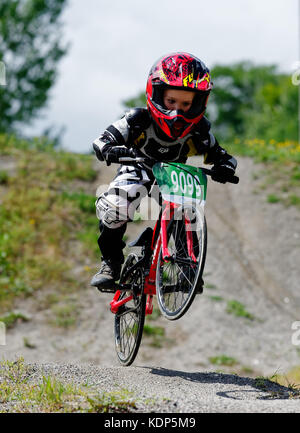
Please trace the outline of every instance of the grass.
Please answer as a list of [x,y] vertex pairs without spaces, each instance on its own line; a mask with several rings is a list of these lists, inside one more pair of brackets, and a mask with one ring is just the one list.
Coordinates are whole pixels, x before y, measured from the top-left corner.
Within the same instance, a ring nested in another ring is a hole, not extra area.
[[78,249],[70,249],[70,244],[76,242],[80,245],[81,256],[93,260],[99,255],[97,246],[98,224],[94,209],[95,198],[80,191],[72,191],[74,181],[92,182],[97,174],[92,168],[93,156],[89,155],[74,154],[54,149],[47,141],[41,139],[30,142],[8,135],[0,135],[0,155],[8,155],[16,161],[16,175],[9,177],[9,188],[5,187],[7,176],[1,171],[0,182],[6,189],[5,194],[1,197],[0,218],[0,314],[11,309],[16,298],[31,296],[38,291],[51,287],[53,291],[77,291],[80,287],[80,283],[72,277],[71,269]]
[[277,203],[281,200],[280,199],[277,195],[273,194],[269,194],[267,197],[268,204],[269,203]]
[[297,391],[299,396],[300,396],[300,366],[296,366],[294,367],[284,374],[274,374],[271,379],[272,380],[281,385],[286,386],[290,389],[294,391]]
[[284,163],[291,162],[299,164],[300,160],[300,145],[297,141],[287,140],[283,141],[267,140],[256,138],[250,139],[237,139],[225,146],[228,149],[232,152],[239,155],[253,157],[256,161],[263,162],[277,162]]
[[224,300],[224,298],[220,296],[209,296],[209,299],[214,300],[212,301],[220,302]]
[[136,403],[132,394],[124,388],[113,392],[100,392],[91,386],[85,385],[78,385],[71,382],[65,382],[52,375],[41,375],[40,379],[33,380],[32,376],[35,371],[33,367],[24,364],[24,358],[19,358],[14,362],[5,360],[0,363],[1,382],[0,383],[0,412],[29,413],[60,413],[83,412],[87,413],[91,412],[96,413],[123,413],[133,412],[136,408]]
[[209,289],[217,289],[217,286],[215,284],[209,283],[205,283],[204,286],[204,288]]
[[150,338],[150,343],[148,343],[151,347],[155,347],[158,348],[163,347],[163,346],[166,341],[165,333],[165,329],[163,327],[159,326],[155,326],[145,323],[143,332],[144,336]]
[[296,206],[300,207],[300,196],[294,194],[290,194],[287,199],[288,206],[289,205]]
[[76,302],[70,299],[61,304],[53,305],[52,310],[54,318],[51,320],[51,324],[55,326],[61,327],[66,329],[74,326],[77,322],[79,314],[79,307]]
[[125,389],[119,391],[109,392],[105,392],[101,395],[94,397],[87,397],[87,402],[91,405],[87,412],[100,413],[106,413],[110,412],[119,413],[127,413],[135,409],[136,409],[136,403],[132,398],[132,393]]
[[227,307],[226,309],[227,313],[235,315],[237,317],[241,317],[245,318],[249,320],[254,320],[254,315],[253,315],[247,311],[245,306],[241,303],[238,301],[234,300],[231,300],[227,301]]
[[35,344],[31,343],[29,339],[27,337],[23,337],[24,348],[25,347],[31,349],[35,349],[37,346]]
[[[264,391],[267,391],[271,389],[273,383],[284,387],[284,389],[276,391],[270,391],[270,398],[279,398],[300,399],[300,385],[299,381],[300,377],[300,367],[296,367],[289,372],[285,375],[281,375],[276,372],[276,373],[269,377],[259,376],[255,378],[255,383],[256,387]],[[298,384],[292,381],[297,376]]]
[[16,323],[21,322],[26,322],[30,320],[28,317],[21,313],[17,312],[10,312],[4,315],[5,316],[0,317],[0,322],[3,322],[5,325],[6,329],[9,329],[13,327]]
[[220,366],[233,366],[237,364],[239,362],[234,358],[223,354],[218,356],[212,357],[210,357],[209,360],[212,364]]
[[230,143],[223,145],[232,154],[252,157],[257,162],[264,164],[264,169],[254,175],[255,179],[261,178],[262,182],[259,188],[267,190],[267,202],[272,203],[276,203],[280,202],[285,206],[295,206],[300,208],[300,143],[289,140],[278,142],[274,140],[264,140],[256,138],[252,139],[244,140],[237,139]]
[[8,180],[9,178],[7,172],[3,170],[0,170],[0,185],[4,185],[8,184]]

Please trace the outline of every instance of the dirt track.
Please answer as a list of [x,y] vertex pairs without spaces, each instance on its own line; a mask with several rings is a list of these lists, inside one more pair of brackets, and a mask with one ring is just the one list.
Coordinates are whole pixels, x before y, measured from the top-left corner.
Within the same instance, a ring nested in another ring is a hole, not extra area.
[[[198,295],[189,312],[177,322],[169,322],[161,318],[154,322],[154,326],[162,326],[165,330],[165,336],[158,347],[151,347],[151,337],[144,338],[134,366],[168,370],[173,377],[175,372],[180,376],[186,373],[203,375],[220,370],[255,375],[271,375],[285,372],[300,362],[299,345],[292,344],[292,323],[300,320],[300,213],[294,208],[286,208],[279,204],[268,204],[263,193],[257,195],[253,192],[260,179],[253,181],[253,172],[258,170],[250,159],[240,158],[238,173],[240,180],[239,185],[221,185],[209,181],[206,211],[208,226],[208,252],[204,278],[207,287],[202,295]],[[66,330],[49,327],[47,323],[47,311],[41,310],[37,312],[34,302],[22,302],[17,309],[32,317],[29,322],[21,323],[7,334],[7,346],[0,346],[0,357],[11,359],[21,354],[27,362],[92,364],[96,367],[116,367],[118,374],[126,375],[127,369],[120,370],[115,356],[113,338],[113,317],[109,310],[110,295],[100,294],[89,286],[89,278],[85,277],[82,292],[77,295],[81,306],[80,318],[75,329]],[[254,318],[238,317],[227,312],[229,301],[239,301]],[[230,367],[215,365],[210,358],[222,355],[233,358],[236,363]],[[108,183],[111,174],[111,170],[101,172],[97,183]],[[129,230],[131,238],[142,229],[142,224],[133,224]],[[23,347],[25,336],[36,348]],[[229,412],[235,408],[226,399]],[[212,406],[208,411],[214,411],[214,407],[221,411],[221,406]],[[94,193],[98,185],[94,184],[90,193]],[[197,165],[196,157],[191,163]],[[246,392],[242,398],[249,398]]]

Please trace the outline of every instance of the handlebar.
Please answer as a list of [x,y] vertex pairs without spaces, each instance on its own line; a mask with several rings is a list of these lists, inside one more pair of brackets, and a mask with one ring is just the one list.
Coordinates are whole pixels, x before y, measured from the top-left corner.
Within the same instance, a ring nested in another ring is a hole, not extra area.
[[127,162],[131,162],[142,163],[147,161],[147,158],[139,157],[135,158],[131,157],[120,157],[119,160],[120,163]]
[[[139,157],[135,158],[131,157],[120,157],[119,160],[120,163],[126,163],[126,162],[130,163],[134,165],[140,163],[144,163],[151,160],[147,158]],[[201,167],[199,167],[206,175],[213,176],[217,174],[214,170]],[[238,184],[239,182],[239,177],[235,176],[233,176],[228,178],[225,181],[233,184]],[[173,163],[176,164],[176,162]],[[169,164],[172,165],[172,163]]]

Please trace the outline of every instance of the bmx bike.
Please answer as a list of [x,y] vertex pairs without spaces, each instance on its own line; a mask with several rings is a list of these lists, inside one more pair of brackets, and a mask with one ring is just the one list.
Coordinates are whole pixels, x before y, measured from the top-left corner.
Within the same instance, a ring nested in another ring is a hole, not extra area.
[[[160,191],[163,202],[160,211],[159,216],[153,228],[147,227],[136,240],[130,243],[129,247],[141,247],[141,254],[129,253],[123,265],[119,282],[115,284],[115,290],[113,299],[110,303],[111,312],[115,315],[114,320],[115,346],[118,359],[121,364],[125,366],[131,365],[136,357],[140,346],[144,327],[145,316],[153,313],[153,297],[157,295],[157,304],[163,316],[169,320],[176,320],[183,316],[189,309],[197,293],[203,293],[203,283],[202,276],[205,263],[207,243],[207,229],[204,211],[207,188],[207,175],[212,175],[214,171],[203,168],[199,168],[181,163],[161,162],[154,165],[152,170]],[[120,158],[120,162],[135,163],[144,162],[143,158],[134,159],[130,158]],[[233,176],[225,181],[238,184],[239,177]]]

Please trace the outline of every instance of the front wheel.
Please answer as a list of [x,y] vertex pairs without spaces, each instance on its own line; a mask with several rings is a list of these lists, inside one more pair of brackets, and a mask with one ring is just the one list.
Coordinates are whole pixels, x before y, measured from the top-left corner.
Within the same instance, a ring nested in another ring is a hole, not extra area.
[[143,292],[144,288],[144,273],[143,268],[139,266],[132,268],[138,261],[138,257],[134,254],[130,254],[123,266],[119,284],[128,286],[128,290],[120,292],[119,301],[128,298],[130,300],[121,306],[115,316],[115,346],[117,355],[120,363],[126,367],[132,364],[138,352],[140,345],[144,326],[146,302],[146,296]]
[[158,305],[163,315],[169,320],[176,320],[183,316],[189,308],[193,301],[197,291],[201,291],[203,282],[202,277],[205,263],[207,243],[207,232],[205,216],[202,211],[191,205],[177,210],[170,222],[167,231],[167,237],[169,257],[163,259],[163,250],[161,246],[157,267],[156,278],[156,288]]

